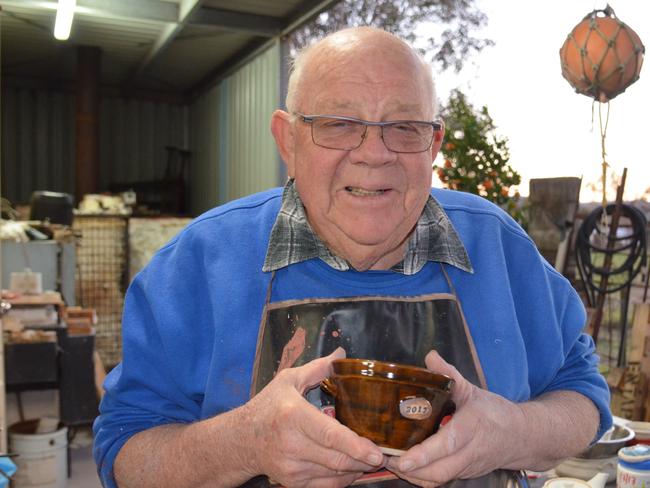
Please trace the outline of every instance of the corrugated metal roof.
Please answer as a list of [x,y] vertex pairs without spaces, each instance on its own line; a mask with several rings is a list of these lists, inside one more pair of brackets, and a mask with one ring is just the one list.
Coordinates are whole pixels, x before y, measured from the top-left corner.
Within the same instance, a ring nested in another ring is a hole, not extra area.
[[[249,41],[249,36],[244,34],[225,32],[199,26],[188,26],[169,48],[165,54],[165,59],[153,62],[146,76],[156,80],[164,80],[175,87],[182,87],[187,84],[193,85],[201,81],[207,74],[205,70],[205,66],[218,66],[227,61],[232,54],[244,48]],[[175,66],[173,70],[169,71],[169,66]]]
[[276,1],[262,0],[239,0],[235,2],[231,0],[205,0],[205,6],[210,8],[225,9],[231,9],[234,3],[236,6],[236,10],[240,12],[253,14],[264,15],[281,18],[287,16],[291,11],[300,7],[301,0],[280,0]]
[[57,5],[57,0],[0,0],[0,12],[3,76],[38,78],[46,80],[73,81],[76,75],[76,46],[96,46],[102,49],[102,84],[195,94],[197,87],[203,87],[270,39],[284,32],[301,18],[316,14],[338,0],[188,0],[78,0],[70,39],[64,42],[58,41],[52,35]]

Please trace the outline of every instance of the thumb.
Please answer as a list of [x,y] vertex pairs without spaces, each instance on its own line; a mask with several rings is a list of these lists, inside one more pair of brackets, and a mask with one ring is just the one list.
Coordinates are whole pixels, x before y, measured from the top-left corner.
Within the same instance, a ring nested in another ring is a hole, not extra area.
[[332,362],[336,359],[341,359],[346,357],[346,351],[341,347],[339,347],[329,355],[312,361],[302,366],[284,371],[291,371],[296,389],[302,393],[318,385],[324,379],[332,374]]
[[463,404],[465,399],[469,398],[475,386],[464,378],[461,374],[455,367],[444,360],[437,351],[432,350],[425,356],[425,365],[430,371],[451,377],[456,382],[452,388],[452,399],[458,407]]

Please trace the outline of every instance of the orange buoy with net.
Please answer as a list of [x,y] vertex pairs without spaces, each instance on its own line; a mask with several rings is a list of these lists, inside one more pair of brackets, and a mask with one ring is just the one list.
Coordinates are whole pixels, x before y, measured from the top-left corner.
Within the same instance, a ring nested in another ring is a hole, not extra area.
[[565,78],[577,92],[591,97],[600,102],[605,103],[617,96],[638,79],[642,65],[645,49],[639,37],[633,29],[617,18],[612,8],[608,4],[605,9],[592,11],[571,31],[560,50],[562,73]]
[[[597,102],[600,126],[602,163],[602,204],[604,209],[607,203],[606,188],[608,162],[607,164],[605,143],[609,116],[610,101],[639,79],[645,49],[637,33],[617,17],[608,3],[605,9],[591,11],[570,32],[560,50],[562,74],[577,92],[593,98],[592,107],[592,122],[594,106]],[[607,113],[603,123],[602,105],[606,105]]]

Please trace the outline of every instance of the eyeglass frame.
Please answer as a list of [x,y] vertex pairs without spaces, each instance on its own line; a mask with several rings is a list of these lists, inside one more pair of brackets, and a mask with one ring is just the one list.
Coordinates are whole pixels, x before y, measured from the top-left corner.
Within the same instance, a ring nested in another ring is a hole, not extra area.
[[[431,147],[435,138],[435,132],[440,132],[443,128],[443,124],[441,120],[428,121],[416,120],[410,120],[404,119],[381,122],[373,122],[353,117],[325,114],[316,114],[308,115],[293,111],[293,115],[300,117],[303,122],[310,125],[310,129],[312,141],[315,145],[328,149],[350,151],[357,149],[362,145],[366,138],[368,126],[376,126],[381,128],[380,133],[383,144],[389,151],[402,154],[416,154],[428,151]],[[336,148],[322,145],[317,143],[314,138],[313,127],[314,120],[324,118],[338,120],[355,122],[364,125],[364,132],[358,145],[354,147],[347,149]],[[427,124],[432,126],[433,132],[431,140],[429,144],[425,149],[418,151],[395,151],[387,146],[384,137],[383,128],[388,125],[400,123],[412,123]]]

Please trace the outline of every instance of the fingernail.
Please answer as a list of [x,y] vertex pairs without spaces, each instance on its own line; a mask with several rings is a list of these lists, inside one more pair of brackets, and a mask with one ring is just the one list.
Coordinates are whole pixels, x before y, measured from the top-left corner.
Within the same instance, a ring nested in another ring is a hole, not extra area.
[[412,470],[414,468],[414,464],[413,461],[408,460],[400,462],[400,468],[399,466],[400,471],[405,472]]
[[375,453],[368,456],[367,460],[369,464],[374,465],[372,466],[377,466],[381,464],[383,460],[383,456],[380,455]]

